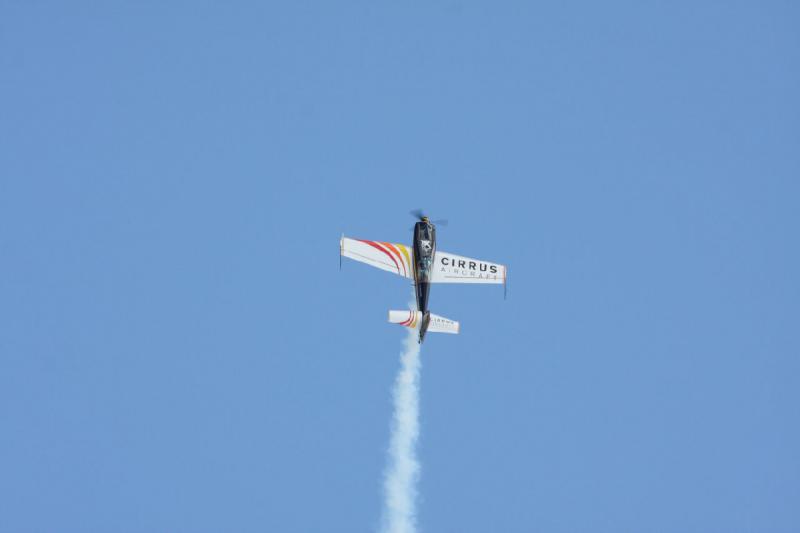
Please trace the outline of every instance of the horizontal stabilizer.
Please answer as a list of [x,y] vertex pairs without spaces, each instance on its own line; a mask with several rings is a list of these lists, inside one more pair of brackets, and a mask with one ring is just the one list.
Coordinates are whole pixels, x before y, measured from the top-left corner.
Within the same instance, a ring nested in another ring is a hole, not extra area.
[[416,328],[421,323],[422,313],[418,311],[408,310],[404,311],[394,310],[389,310],[389,322],[412,328]]
[[460,326],[459,322],[448,319],[431,313],[430,316],[430,322],[428,328],[428,332],[433,332],[454,334],[458,334]]
[[[389,313],[389,322],[412,328],[416,328],[423,322],[423,314],[418,311],[408,310],[404,311],[392,310]],[[456,334],[459,333],[459,323],[431,313],[430,321],[426,331],[432,332]]]

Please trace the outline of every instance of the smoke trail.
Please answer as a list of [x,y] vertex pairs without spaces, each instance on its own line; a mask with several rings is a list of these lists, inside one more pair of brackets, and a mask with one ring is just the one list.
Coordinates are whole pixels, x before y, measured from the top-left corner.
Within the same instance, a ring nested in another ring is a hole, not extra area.
[[404,350],[401,356],[401,367],[396,378],[393,391],[394,409],[389,450],[389,461],[384,482],[385,500],[383,518],[383,532],[388,533],[411,533],[415,532],[416,510],[416,483],[419,476],[420,467],[416,457],[415,445],[419,434],[419,424],[418,420],[419,404],[420,346],[417,341],[417,329],[410,329],[404,343]]

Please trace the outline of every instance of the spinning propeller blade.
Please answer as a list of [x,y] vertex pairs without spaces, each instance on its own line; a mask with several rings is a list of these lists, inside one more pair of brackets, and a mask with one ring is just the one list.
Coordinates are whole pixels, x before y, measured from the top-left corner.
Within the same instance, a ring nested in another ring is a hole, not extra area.
[[[420,220],[426,219],[428,218],[425,214],[422,209],[414,209],[409,212],[411,215]],[[448,219],[439,219],[431,222],[436,225],[447,226],[448,224]]]

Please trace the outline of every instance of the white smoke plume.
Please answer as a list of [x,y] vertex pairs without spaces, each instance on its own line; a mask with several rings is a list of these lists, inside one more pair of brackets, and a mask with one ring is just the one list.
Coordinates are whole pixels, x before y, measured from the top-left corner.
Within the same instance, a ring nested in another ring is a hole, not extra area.
[[416,456],[416,444],[419,434],[419,403],[420,355],[421,346],[417,343],[418,329],[410,329],[404,343],[404,350],[401,356],[401,366],[396,378],[393,391],[394,410],[391,428],[388,464],[384,482],[385,501],[383,515],[383,533],[413,533],[416,529],[416,484],[419,476],[420,466]]

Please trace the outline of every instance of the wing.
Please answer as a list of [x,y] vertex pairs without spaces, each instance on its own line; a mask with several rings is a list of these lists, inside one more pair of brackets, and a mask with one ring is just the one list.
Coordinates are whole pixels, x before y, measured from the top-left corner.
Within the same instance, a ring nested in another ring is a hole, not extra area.
[[434,266],[431,277],[431,282],[438,283],[472,283],[495,284],[505,284],[507,276],[507,268],[502,265],[465,257],[438,250],[436,250],[434,260]]
[[410,248],[405,245],[385,242],[346,238],[342,237],[340,244],[340,255],[344,256],[399,275],[410,279],[414,278]]

